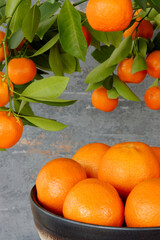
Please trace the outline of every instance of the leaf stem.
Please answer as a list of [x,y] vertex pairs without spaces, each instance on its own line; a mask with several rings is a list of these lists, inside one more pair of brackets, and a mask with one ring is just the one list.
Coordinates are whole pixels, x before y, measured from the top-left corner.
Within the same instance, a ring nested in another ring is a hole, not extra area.
[[78,2],[73,4],[73,6],[76,6],[81,4],[89,0],[82,0]]

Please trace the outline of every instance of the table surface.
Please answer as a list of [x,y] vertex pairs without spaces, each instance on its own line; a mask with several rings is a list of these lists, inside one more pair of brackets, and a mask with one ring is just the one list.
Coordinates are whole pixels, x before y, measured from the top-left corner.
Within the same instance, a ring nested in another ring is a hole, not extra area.
[[91,92],[84,92],[87,86],[84,82],[86,76],[97,64],[90,55],[94,48],[89,47],[88,52],[86,63],[81,62],[81,73],[77,73],[70,76],[70,81],[66,91],[62,96],[67,99],[77,99],[78,101],[73,105],[63,108],[46,106],[38,104],[32,105],[35,114],[41,116],[55,119],[68,125],[65,130],[58,132],[46,132],[37,128],[25,126],[22,138],[18,144],[5,152],[0,152],[0,239],[7,240],[38,240],[39,237],[34,224],[30,207],[30,190],[35,183],[36,177],[39,171],[44,164],[53,159],[59,157],[72,157],[77,150],[84,145],[91,142],[102,142],[111,146],[118,142],[127,141],[141,141],[153,146],[160,146],[160,131],[159,124],[160,112],[149,110],[145,105],[143,99],[144,92],[154,80],[148,77],[141,84],[134,86],[130,85],[137,95],[141,98],[142,102],[140,103],[127,101],[121,98],[119,104],[115,111],[108,113],[99,111],[91,105]]

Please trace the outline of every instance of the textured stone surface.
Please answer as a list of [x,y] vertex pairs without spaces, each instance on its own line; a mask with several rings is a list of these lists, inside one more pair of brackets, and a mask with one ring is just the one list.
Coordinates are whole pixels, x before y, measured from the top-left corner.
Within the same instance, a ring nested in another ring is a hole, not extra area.
[[[52,159],[58,157],[72,157],[76,150],[85,144],[92,142],[102,142],[111,145],[123,141],[142,141],[155,146],[160,146],[160,112],[147,109],[144,104],[143,99],[143,95],[146,89],[154,79],[147,78],[144,82],[137,86],[133,86],[133,89],[138,95],[142,99],[141,103],[131,102],[120,99],[118,108],[113,113],[106,113],[98,111],[92,107],[90,98],[91,92],[84,92],[86,85],[84,82],[86,76],[90,70],[97,65],[88,52],[86,63],[81,63],[82,68],[82,72],[71,75],[69,86],[63,96],[64,98],[79,100],[73,105],[68,107],[62,108],[51,107],[42,105],[32,105],[35,113],[41,116],[55,119],[68,125],[68,128],[60,132],[46,132],[37,128],[25,127],[22,138],[18,144],[6,152],[0,152],[0,239],[7,240],[38,240],[39,236],[33,222],[29,199],[30,190],[35,183],[36,176],[43,165]],[[89,48],[90,53],[93,49]]]

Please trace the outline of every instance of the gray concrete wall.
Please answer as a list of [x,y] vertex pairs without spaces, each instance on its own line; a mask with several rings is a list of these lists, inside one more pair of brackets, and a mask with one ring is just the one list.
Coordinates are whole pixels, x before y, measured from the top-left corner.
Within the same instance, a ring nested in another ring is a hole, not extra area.
[[132,102],[121,99],[116,110],[110,113],[101,112],[91,106],[91,92],[84,92],[86,85],[84,82],[86,76],[90,70],[94,68],[97,64],[89,54],[94,48],[89,47],[86,63],[81,63],[82,72],[74,74],[70,77],[69,85],[63,96],[64,98],[79,100],[73,105],[68,107],[62,108],[51,107],[42,105],[32,105],[35,112],[40,116],[56,119],[68,125],[68,128],[59,132],[46,132],[37,128],[28,127],[24,127],[23,135],[19,143],[5,152],[0,152],[0,240],[38,240],[39,238],[33,222],[29,199],[30,191],[35,182],[37,174],[43,165],[49,161],[57,157],[72,157],[75,152],[83,145],[92,142],[102,142],[112,146],[116,143],[124,141],[141,141],[153,146],[160,146],[160,112],[149,110],[145,105],[143,99],[144,92],[154,79],[148,78],[142,83],[136,86],[132,86],[137,95],[142,99],[141,103]]

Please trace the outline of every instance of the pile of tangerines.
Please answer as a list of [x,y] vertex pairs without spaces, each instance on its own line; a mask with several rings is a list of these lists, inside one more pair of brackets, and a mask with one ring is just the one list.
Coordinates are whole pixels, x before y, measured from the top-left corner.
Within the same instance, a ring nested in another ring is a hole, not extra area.
[[58,158],[50,161],[44,165],[38,174],[36,181],[37,197],[38,201],[46,210],[71,220],[92,224],[108,226],[115,226],[119,227],[123,226],[132,227],[155,227],[160,226],[160,148],[156,147],[151,147],[143,142],[124,142],[113,145],[112,147],[102,143],[90,143],[80,148],[71,159],[67,158]]

